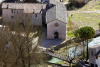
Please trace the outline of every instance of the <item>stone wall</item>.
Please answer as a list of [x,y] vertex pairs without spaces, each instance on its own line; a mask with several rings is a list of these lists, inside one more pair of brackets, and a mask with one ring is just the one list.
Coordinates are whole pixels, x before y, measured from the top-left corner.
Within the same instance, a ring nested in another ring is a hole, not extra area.
[[17,9],[13,10],[13,18],[11,19],[14,19],[14,22],[21,23],[23,23],[23,11],[24,10],[20,9],[15,10]]
[[97,60],[96,58],[96,63],[99,67],[100,65],[100,58],[99,56]]
[[27,23],[27,21],[29,25],[33,25],[38,26],[36,25],[42,26],[42,14],[37,13],[39,14],[31,14],[33,13],[26,14],[25,12],[24,17],[24,23]]
[[[96,63],[96,59],[95,61],[96,58],[95,56],[96,52],[96,49],[94,48],[89,48],[89,65],[92,66],[90,65],[91,63],[94,64]],[[93,50],[93,54],[92,56],[92,52]]]
[[[95,54],[100,50],[100,46],[99,45],[95,45],[97,46],[94,46],[90,48],[89,49],[89,64],[91,67],[91,63],[95,65],[96,64],[100,66],[100,63],[99,65],[100,61],[99,63],[100,59],[100,58],[99,56],[97,60]],[[93,54],[92,56],[92,52],[93,50]]]
[[11,9],[2,9],[2,12],[3,22],[11,22],[11,18],[12,20],[11,16],[14,14],[11,13]]
[[42,26],[42,14],[40,13],[35,14],[29,13],[23,13],[23,10],[21,9],[16,9],[18,10],[14,9],[3,9],[3,14],[2,12],[3,16],[3,22],[14,22],[21,23],[25,24],[25,22],[29,22],[27,23],[31,25],[35,25],[38,26],[36,25]]
[[23,21],[23,10],[18,10],[6,9],[2,9],[3,22],[15,22],[22,23]]
[[[59,36],[59,39],[63,39],[64,38],[65,40],[66,36],[66,24],[58,20],[54,20],[54,21],[47,23],[47,39],[54,39],[54,33],[57,32],[58,32]],[[56,26],[53,24],[58,23],[58,27],[54,27]]]

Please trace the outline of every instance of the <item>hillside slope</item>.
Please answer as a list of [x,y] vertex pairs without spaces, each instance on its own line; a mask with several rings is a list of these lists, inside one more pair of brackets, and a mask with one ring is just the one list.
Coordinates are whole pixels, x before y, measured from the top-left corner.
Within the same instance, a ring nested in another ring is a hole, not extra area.
[[87,11],[94,10],[100,10],[100,0],[94,1],[96,0],[91,0],[93,1],[88,2],[86,5],[79,9],[82,10],[89,10]]

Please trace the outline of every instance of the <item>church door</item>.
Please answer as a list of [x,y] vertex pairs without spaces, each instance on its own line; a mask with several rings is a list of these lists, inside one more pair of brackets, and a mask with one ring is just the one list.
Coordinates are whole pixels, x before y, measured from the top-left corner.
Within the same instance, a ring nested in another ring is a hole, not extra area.
[[54,38],[57,39],[59,38],[59,33],[57,32],[54,33]]
[[94,67],[94,64],[91,63],[91,67]]
[[98,67],[97,63],[96,65],[95,63],[95,67]]

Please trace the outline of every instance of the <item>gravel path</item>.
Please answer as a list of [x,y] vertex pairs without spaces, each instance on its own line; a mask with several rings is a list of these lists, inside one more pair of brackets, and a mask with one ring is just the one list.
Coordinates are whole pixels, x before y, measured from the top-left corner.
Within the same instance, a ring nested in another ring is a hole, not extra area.
[[51,44],[53,46],[56,46],[62,43],[62,40],[60,39],[47,39],[47,33],[45,32],[47,32],[46,28],[43,28],[42,35],[43,35],[43,39],[41,41],[39,45],[46,48],[50,48]]
[[100,10],[96,10],[90,11],[83,11],[78,10],[74,11],[66,11],[69,13],[100,13]]

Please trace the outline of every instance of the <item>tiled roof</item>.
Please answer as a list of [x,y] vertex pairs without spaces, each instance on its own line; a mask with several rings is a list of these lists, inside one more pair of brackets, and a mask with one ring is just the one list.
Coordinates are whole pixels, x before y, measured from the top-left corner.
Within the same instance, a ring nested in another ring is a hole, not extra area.
[[56,19],[56,6],[53,7],[46,12],[46,23],[48,23]]
[[95,56],[99,56],[100,58],[100,49],[95,55]]
[[95,45],[91,47],[89,48],[95,48],[100,47],[100,45]]
[[33,13],[34,10],[34,13],[40,13],[41,9],[46,9],[46,4],[36,3],[3,3],[2,6],[2,8],[7,8],[7,5],[9,9],[23,9],[24,11],[24,13]]
[[50,0],[51,5],[52,4],[56,4],[57,2],[57,0]]
[[[55,6],[48,10],[46,14],[46,23],[48,23],[56,19],[57,19],[65,23],[67,23],[67,12],[65,7],[64,4],[58,1],[55,1],[50,3],[53,3]],[[51,1],[53,0],[49,0]]]

